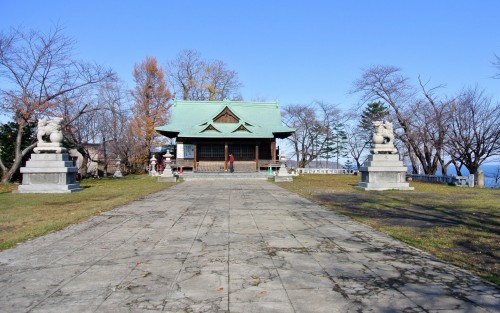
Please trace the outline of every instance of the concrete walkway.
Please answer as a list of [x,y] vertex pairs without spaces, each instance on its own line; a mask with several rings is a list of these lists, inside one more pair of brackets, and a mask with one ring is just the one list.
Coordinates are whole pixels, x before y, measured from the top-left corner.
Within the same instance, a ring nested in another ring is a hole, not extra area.
[[265,181],[189,181],[65,229],[0,253],[0,312],[191,312],[280,312],[500,312],[499,289],[466,272],[450,266],[345,217],[338,215]]

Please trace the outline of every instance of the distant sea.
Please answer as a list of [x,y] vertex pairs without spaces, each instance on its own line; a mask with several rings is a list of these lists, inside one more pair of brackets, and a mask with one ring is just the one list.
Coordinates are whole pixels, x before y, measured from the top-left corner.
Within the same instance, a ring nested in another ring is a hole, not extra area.
[[[489,188],[500,188],[500,179],[496,183],[495,180],[496,176],[500,174],[500,173],[497,172],[500,170],[500,164],[496,163],[494,164],[485,164],[481,165],[479,169],[485,173],[485,186]],[[454,166],[448,166],[448,174],[449,176],[454,175],[456,175],[456,171]],[[461,171],[463,176],[468,176],[469,172],[467,168],[463,167]],[[438,173],[440,173],[440,169],[439,168]]]

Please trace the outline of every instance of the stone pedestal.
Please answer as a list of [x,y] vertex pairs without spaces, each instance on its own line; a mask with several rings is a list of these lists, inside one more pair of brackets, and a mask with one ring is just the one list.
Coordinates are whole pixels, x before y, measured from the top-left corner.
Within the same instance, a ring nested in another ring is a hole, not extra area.
[[290,174],[288,172],[286,168],[284,163],[282,163],[278,172],[276,176],[274,176],[274,181],[277,182],[293,182],[293,176]]
[[175,176],[172,172],[170,165],[167,165],[164,170],[162,174],[158,178],[158,182],[177,182],[178,180],[178,176]]
[[373,154],[377,154],[381,153],[386,154],[397,154],[397,150],[394,146],[393,144],[372,144],[371,153]]
[[164,163],[165,167],[163,173],[158,178],[158,182],[177,182],[178,180],[178,176],[175,176],[172,172],[171,166],[170,165],[171,159],[170,159],[172,156],[168,150],[164,157],[165,159]]
[[123,176],[122,172],[118,169],[114,172],[113,177],[118,178],[122,178]]
[[119,156],[116,160],[115,165],[116,167],[113,177],[118,178],[119,178],[123,177],[122,173],[120,169],[121,165],[121,159]]
[[150,160],[150,165],[151,169],[149,173],[150,176],[159,176],[158,172],[156,171],[156,167],[157,161],[155,156],[153,155],[151,159]]
[[357,187],[366,190],[413,190],[414,188],[409,186],[409,183],[406,182],[406,173],[407,169],[399,159],[399,154],[371,154],[360,169],[361,177],[362,182]]
[[477,187],[482,188],[484,188],[485,184],[485,176],[483,171],[478,171],[477,178]]
[[162,175],[158,177],[158,182],[176,182],[178,181],[178,177],[174,176],[167,177]]
[[31,160],[26,163],[26,167],[22,167],[20,171],[23,175],[23,182],[18,188],[18,192],[23,193],[68,193],[82,190],[78,182],[76,182],[76,176],[78,169],[74,166],[67,153],[40,153],[31,155]]

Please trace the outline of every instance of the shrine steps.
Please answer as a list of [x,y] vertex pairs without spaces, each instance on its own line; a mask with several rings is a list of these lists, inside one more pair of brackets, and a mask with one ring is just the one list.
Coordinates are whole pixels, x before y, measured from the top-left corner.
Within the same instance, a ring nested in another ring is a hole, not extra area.
[[257,172],[237,173],[239,172],[231,173],[194,173],[190,172],[188,173],[184,173],[179,175],[184,181],[197,180],[241,180],[245,179],[250,180],[266,180],[273,177],[273,175],[271,175],[267,172]]

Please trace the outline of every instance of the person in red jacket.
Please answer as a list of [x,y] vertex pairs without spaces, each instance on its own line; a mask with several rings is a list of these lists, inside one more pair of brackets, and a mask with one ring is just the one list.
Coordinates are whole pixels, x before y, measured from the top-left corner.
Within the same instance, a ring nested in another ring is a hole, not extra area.
[[229,154],[229,160],[230,168],[230,172],[233,173],[234,171],[234,158],[233,154]]

